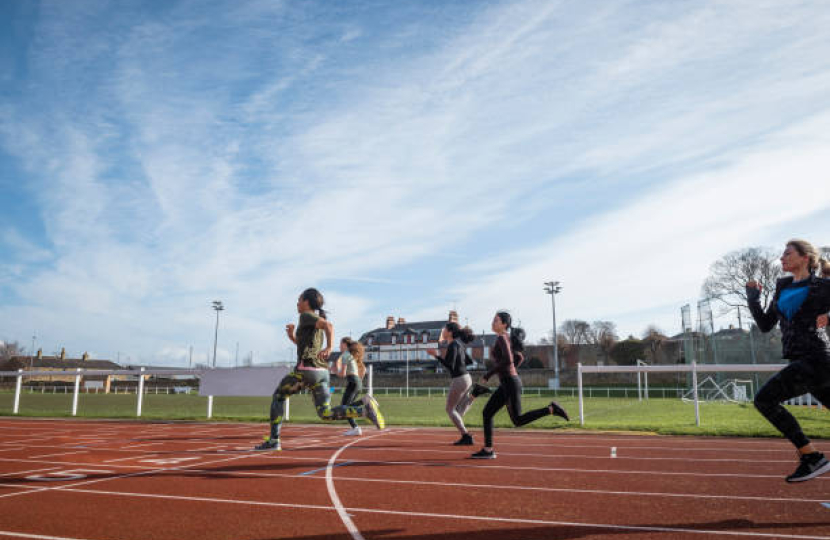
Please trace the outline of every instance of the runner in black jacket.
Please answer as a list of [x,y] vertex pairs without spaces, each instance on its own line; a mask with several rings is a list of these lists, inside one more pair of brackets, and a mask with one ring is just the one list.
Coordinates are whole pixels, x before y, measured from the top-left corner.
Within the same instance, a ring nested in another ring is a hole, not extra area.
[[450,374],[452,380],[446,402],[446,411],[451,420],[461,434],[461,438],[452,444],[459,446],[469,446],[474,442],[463,421],[463,417],[468,411],[474,399],[470,394],[473,384],[471,376],[467,373],[466,364],[472,362],[465,350],[465,345],[473,341],[474,337],[472,330],[468,327],[461,328],[457,323],[451,321],[446,324],[441,334],[441,341],[449,343],[443,357],[434,349],[429,349],[427,352],[441,362]]
[[830,337],[817,323],[830,309],[830,281],[816,276],[814,272],[823,265],[816,249],[805,240],[790,240],[781,258],[782,269],[793,275],[778,280],[773,298],[765,312],[760,303],[761,288],[755,280],[748,282],[746,288],[749,308],[760,330],[767,333],[779,323],[782,334],[783,357],[789,360],[789,365],[769,380],[755,396],[755,407],[799,450],[800,464],[794,473],[787,477],[788,482],[805,481],[830,471],[830,461],[811,444],[796,420],[780,403],[809,392],[826,406],[830,407]]

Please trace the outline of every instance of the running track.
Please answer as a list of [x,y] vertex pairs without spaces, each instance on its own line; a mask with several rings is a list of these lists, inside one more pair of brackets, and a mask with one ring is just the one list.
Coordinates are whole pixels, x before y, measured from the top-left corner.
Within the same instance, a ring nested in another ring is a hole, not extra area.
[[[782,480],[795,467],[793,451],[782,440],[669,437],[511,430],[496,430],[497,461],[468,461],[469,449],[450,446],[456,432],[442,429],[392,428],[382,432],[366,429],[359,439],[341,437],[342,425],[288,425],[284,433],[284,450],[278,454],[246,451],[264,434],[265,424],[165,423],[16,419],[0,418],[0,538],[112,540],[153,539],[370,539],[449,540],[792,538],[830,540],[830,488],[830,476],[791,486]],[[617,458],[610,457],[611,446],[617,448]]]

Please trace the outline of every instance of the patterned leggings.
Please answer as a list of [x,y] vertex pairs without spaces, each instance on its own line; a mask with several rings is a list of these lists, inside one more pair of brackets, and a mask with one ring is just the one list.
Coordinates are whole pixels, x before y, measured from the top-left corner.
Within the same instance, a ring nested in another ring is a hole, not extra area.
[[324,420],[341,420],[351,418],[358,418],[363,416],[363,407],[359,405],[342,405],[332,409],[329,388],[329,372],[325,370],[294,370],[283,378],[274,392],[270,411],[271,439],[279,439],[285,412],[285,402],[288,397],[299,392],[304,389],[308,389],[311,393],[318,417]]

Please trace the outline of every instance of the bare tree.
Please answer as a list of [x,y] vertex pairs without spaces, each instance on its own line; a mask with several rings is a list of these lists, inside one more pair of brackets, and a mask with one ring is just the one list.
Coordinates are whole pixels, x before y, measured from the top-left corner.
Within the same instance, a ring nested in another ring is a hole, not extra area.
[[25,349],[20,346],[18,342],[4,342],[0,341],[0,361],[5,361],[10,359],[16,356],[21,356],[25,353]]
[[710,274],[705,281],[702,287],[702,293],[704,297],[719,300],[723,305],[723,313],[734,307],[745,307],[747,303],[745,288],[747,282],[753,280],[762,285],[761,302],[765,310],[774,292],[777,279],[782,276],[778,254],[767,248],[754,247],[735,251],[728,253],[710,266]]
[[561,325],[558,332],[563,335],[568,343],[572,345],[589,344],[589,334],[591,330],[590,324],[585,321],[579,320],[565,320]]
[[613,322],[607,321],[595,321],[590,327],[588,334],[588,342],[598,347],[606,360],[609,358],[611,349],[615,346],[619,338],[616,333],[616,326]]

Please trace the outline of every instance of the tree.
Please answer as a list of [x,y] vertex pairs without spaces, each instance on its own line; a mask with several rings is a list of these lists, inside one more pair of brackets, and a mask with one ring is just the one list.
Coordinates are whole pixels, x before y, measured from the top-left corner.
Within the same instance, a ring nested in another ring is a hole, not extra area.
[[755,247],[729,252],[710,266],[710,275],[706,279],[702,287],[702,295],[707,298],[718,300],[722,303],[724,312],[736,307],[747,307],[747,302],[745,287],[746,283],[752,280],[756,281],[762,286],[761,297],[762,308],[766,308],[774,293],[776,281],[782,276],[778,254],[767,248]]
[[4,342],[0,341],[0,361],[4,361],[9,360],[13,357],[17,356],[21,356],[25,353],[25,349],[20,346],[18,342]]
[[650,359],[652,363],[657,363],[657,353],[669,338],[655,325],[649,325],[643,333],[643,341],[644,349],[650,353]]
[[579,345],[589,343],[589,334],[591,330],[590,324],[585,321],[571,319],[563,322],[559,329],[559,333],[565,337],[567,343],[571,345]]
[[588,339],[589,343],[597,346],[600,350],[607,361],[611,351],[618,341],[618,337],[616,333],[616,327],[614,323],[609,321],[595,321],[591,326],[588,335]]
[[540,358],[534,356],[530,358],[521,364],[519,368],[530,369],[544,369],[545,365]]

